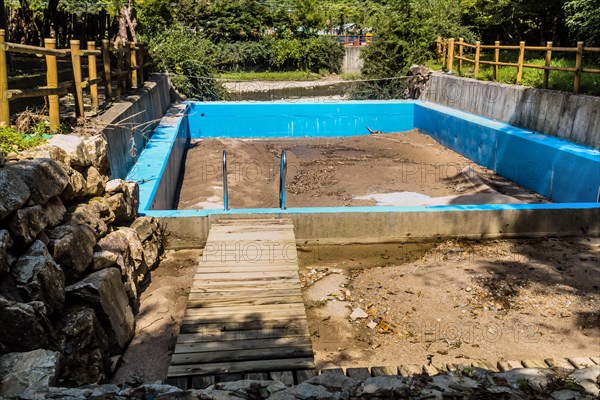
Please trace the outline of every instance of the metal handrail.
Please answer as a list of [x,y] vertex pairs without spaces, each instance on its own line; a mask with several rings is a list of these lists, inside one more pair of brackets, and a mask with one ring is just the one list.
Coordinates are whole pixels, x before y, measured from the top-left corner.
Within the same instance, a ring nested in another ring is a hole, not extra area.
[[223,182],[223,192],[224,206],[224,210],[227,211],[229,210],[228,197],[228,183],[227,162],[227,151],[223,149],[223,166],[222,170]]
[[285,205],[286,197],[286,184],[287,162],[286,151],[282,150],[281,154],[280,173],[280,180],[279,203],[280,207],[283,211],[286,207]]

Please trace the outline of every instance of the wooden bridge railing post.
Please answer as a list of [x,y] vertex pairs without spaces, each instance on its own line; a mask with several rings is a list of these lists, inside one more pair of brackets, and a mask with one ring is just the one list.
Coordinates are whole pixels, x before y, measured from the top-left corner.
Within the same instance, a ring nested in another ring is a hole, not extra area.
[[451,37],[448,41],[448,56],[447,69],[450,74],[453,70],[454,56],[454,45],[455,39]]
[[498,65],[500,57],[500,41],[495,41],[494,46],[494,58],[493,73],[493,77],[494,81],[497,81],[498,79],[499,65]]
[[123,81],[123,77],[122,73],[124,70],[124,59],[123,48],[121,40],[117,38],[115,41],[115,46],[117,54],[117,69],[116,73],[117,79],[117,97],[119,100],[122,96],[124,91]]
[[137,52],[136,47],[137,43],[133,41],[129,42],[130,55],[129,60],[130,58],[129,64],[131,76],[131,86],[137,88],[138,86],[138,80],[137,59]]
[[574,91],[575,93],[579,93],[581,88],[581,77],[583,65],[584,42],[580,41],[577,44],[576,61],[575,68]]
[[[98,87],[97,83],[92,82],[97,78],[97,69],[96,56],[91,54],[88,57],[88,77],[90,81],[90,94],[92,111],[95,113],[98,112],[99,107],[98,98]],[[95,41],[87,41],[87,49],[91,51],[95,50]]]
[[0,126],[10,126],[10,111],[8,95],[8,78],[7,61],[5,43],[5,30],[1,29],[0,32]]
[[436,62],[439,63],[440,63],[441,58],[442,54],[442,38],[438,36],[437,40],[436,41]]
[[105,101],[106,101],[112,98],[112,82],[111,69],[110,46],[110,41],[107,39],[102,39],[102,50],[103,64],[104,74],[105,96]]
[[83,101],[82,80],[81,66],[80,51],[80,40],[71,40],[70,43],[71,55],[73,72],[74,84],[76,111],[77,116],[82,117],[84,116],[84,105]]
[[145,47],[144,45],[140,43],[140,44],[136,43],[137,46],[138,44],[139,49],[137,53],[138,57],[137,63],[139,67],[139,82],[140,80],[139,86],[143,86],[145,79],[144,65],[145,61],[144,58]]
[[[48,95],[50,131],[53,132],[57,132],[60,128],[59,95]],[[58,88],[58,79],[57,60],[55,55],[46,55],[47,77],[47,88]],[[50,49],[56,49],[56,40],[52,38],[47,38],[43,40],[45,48]]]
[[459,55],[458,64],[458,74],[461,75],[462,73],[462,66],[463,60],[462,60],[464,52],[463,53],[463,48],[464,38],[460,37],[462,38],[459,38],[458,47],[458,57]]
[[521,41],[519,44],[518,68],[517,71],[516,84],[518,84],[521,82],[523,75],[523,67],[525,55],[525,42]]
[[[548,41],[546,46],[549,50],[546,50],[545,59],[545,67],[548,68],[551,66],[552,53],[551,49],[553,45],[553,41]],[[543,87],[548,89],[549,83],[550,69],[546,69],[544,70],[543,81]]]
[[480,63],[481,43],[482,42],[478,41],[476,43],[475,55],[474,64],[474,68],[473,79],[477,79],[479,72]]

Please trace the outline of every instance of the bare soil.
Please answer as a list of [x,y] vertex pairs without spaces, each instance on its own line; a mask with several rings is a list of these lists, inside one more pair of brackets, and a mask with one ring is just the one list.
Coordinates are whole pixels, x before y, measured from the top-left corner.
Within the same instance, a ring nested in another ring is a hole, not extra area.
[[[573,240],[545,239],[546,240],[450,241],[437,244],[412,258],[400,244],[394,252],[388,248],[380,256],[386,259],[412,259],[407,262],[385,267],[354,269],[345,268],[346,260],[339,255],[337,264],[305,266],[300,270],[317,367],[417,364],[424,365],[467,364],[473,360],[484,359],[491,361],[600,356],[600,241],[596,239],[577,239]],[[356,308],[363,311],[369,316],[353,320],[349,317]]]
[[171,361],[171,356],[175,346],[180,325],[184,315],[191,285],[202,250],[179,250],[167,253],[157,269],[151,272],[151,281],[141,296],[139,313],[136,317],[136,333],[122,358],[121,362],[110,383],[119,384],[127,383],[134,385],[163,381],[167,376],[167,371]]
[[439,144],[430,137],[415,130],[405,132],[338,138],[306,138],[271,140],[203,139],[193,143],[187,153],[178,204],[178,209],[206,209],[223,207],[222,178],[222,150],[228,150],[228,165],[229,203],[231,208],[247,208],[278,207],[280,153],[283,148],[287,151],[288,164],[287,179],[287,207],[465,204],[543,202],[543,198],[474,164],[469,160]]

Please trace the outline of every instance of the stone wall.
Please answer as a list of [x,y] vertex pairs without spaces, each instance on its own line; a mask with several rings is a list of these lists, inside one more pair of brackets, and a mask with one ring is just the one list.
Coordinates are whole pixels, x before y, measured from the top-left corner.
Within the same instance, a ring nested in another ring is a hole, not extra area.
[[420,100],[428,100],[444,105],[514,125],[518,127],[547,134],[600,149],[600,97],[581,95],[553,90],[548,90],[490,82],[485,82],[438,73],[431,75],[427,89],[420,96]]
[[[149,217],[137,218],[138,200],[138,183],[110,179],[107,140],[101,135],[82,137],[71,135],[56,135],[44,146],[8,158],[0,153],[0,365],[9,372],[18,365],[49,369],[51,374],[39,374],[41,384],[76,386],[106,381],[134,334],[134,316],[138,308],[139,295],[149,272],[158,265],[162,250],[161,231],[156,221]],[[0,397],[13,395],[29,383],[19,379],[7,382],[6,375],[0,377]],[[35,373],[29,379],[37,380]]]
[[361,55],[363,47],[359,46],[344,46],[344,55],[342,65],[342,73],[360,73],[364,64],[362,58],[361,60]]

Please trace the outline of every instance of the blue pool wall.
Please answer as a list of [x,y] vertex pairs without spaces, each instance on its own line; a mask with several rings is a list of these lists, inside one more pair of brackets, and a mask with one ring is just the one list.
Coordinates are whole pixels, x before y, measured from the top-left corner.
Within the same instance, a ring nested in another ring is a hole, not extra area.
[[[288,214],[305,210],[313,212],[362,212],[480,210],[501,208],[524,209],[574,207],[598,207],[598,193],[600,186],[600,151],[539,133],[528,131],[433,103],[414,101],[343,101],[334,104],[299,103],[243,103],[225,102],[203,103],[189,102],[179,106],[178,112],[181,116],[175,123],[169,117],[157,129],[128,178],[140,182],[140,213],[153,213],[149,210],[170,210],[163,212],[156,212],[156,216],[195,216],[219,213],[235,213],[240,211],[204,210],[173,210],[184,151],[190,139],[206,137],[259,138],[294,137],[333,137],[363,135],[367,133],[367,127],[384,132],[397,132],[417,128],[430,135],[437,141],[477,163],[525,187],[563,204],[490,205],[415,207],[334,207],[319,209],[300,208],[283,211]],[[277,209],[255,209],[242,211],[262,213],[281,212]]]

